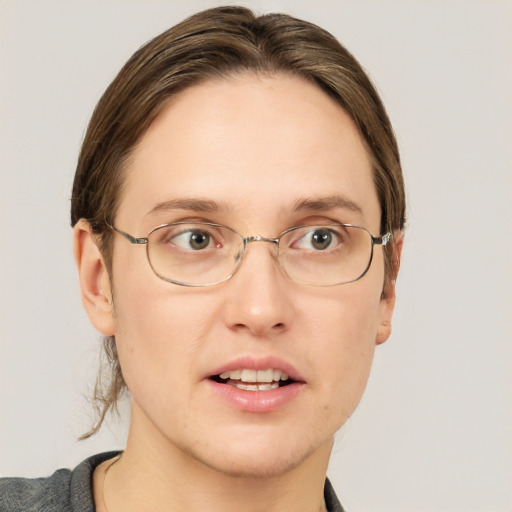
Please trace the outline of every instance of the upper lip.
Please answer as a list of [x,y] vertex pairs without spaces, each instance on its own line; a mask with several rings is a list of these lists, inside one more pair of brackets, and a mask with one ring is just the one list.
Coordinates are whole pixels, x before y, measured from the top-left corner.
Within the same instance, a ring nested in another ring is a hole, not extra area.
[[242,369],[265,370],[270,369],[279,370],[287,374],[292,381],[304,382],[304,379],[297,369],[291,364],[278,357],[272,356],[259,357],[247,355],[238,357],[212,370],[207,377],[216,376],[226,372]]

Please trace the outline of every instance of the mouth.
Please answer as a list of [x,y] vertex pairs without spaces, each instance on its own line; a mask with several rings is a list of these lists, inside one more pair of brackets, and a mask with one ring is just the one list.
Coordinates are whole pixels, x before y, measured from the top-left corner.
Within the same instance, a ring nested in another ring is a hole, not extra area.
[[293,384],[295,381],[289,377],[287,373],[278,369],[269,368],[264,370],[259,370],[243,368],[235,370],[227,371],[220,374],[211,376],[210,379],[220,384],[223,384],[247,391],[268,391],[273,390]]

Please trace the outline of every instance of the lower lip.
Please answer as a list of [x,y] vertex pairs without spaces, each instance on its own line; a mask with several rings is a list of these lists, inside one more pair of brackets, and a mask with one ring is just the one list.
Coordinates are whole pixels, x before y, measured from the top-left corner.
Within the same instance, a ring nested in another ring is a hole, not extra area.
[[251,391],[240,389],[234,386],[229,385],[216,382],[212,380],[207,380],[214,392],[233,407],[241,411],[258,413],[275,412],[290,402],[298,395],[304,384],[297,382],[271,390],[261,391]]

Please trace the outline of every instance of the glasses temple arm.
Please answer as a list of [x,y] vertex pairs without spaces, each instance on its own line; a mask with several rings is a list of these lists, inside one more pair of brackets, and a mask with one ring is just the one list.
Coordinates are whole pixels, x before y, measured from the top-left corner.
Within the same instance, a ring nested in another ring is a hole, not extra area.
[[373,243],[379,245],[386,246],[390,241],[392,237],[392,232],[390,231],[380,237],[376,237],[372,236]]
[[147,244],[148,242],[148,238],[137,238],[111,225],[107,222],[105,222],[108,227],[114,231],[121,235],[133,244]]

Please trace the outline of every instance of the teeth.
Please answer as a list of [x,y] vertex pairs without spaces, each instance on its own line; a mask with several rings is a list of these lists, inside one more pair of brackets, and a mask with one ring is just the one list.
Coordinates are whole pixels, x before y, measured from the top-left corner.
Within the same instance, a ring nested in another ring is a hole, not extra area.
[[269,368],[265,370],[240,369],[231,371],[223,372],[219,377],[224,380],[240,380],[245,383],[249,383],[253,384],[260,383],[270,383],[288,380],[289,376],[285,373],[279,370]]
[[257,375],[257,380],[258,382],[262,382],[269,383],[273,381],[273,372],[272,368],[267,370],[258,370]]
[[251,391],[265,391],[275,389],[279,387],[279,385],[277,382],[260,384],[247,384],[240,382],[229,381],[228,384],[239,389]]
[[256,370],[243,369],[241,372],[241,378],[242,382],[257,382],[258,371]]

